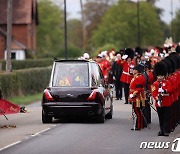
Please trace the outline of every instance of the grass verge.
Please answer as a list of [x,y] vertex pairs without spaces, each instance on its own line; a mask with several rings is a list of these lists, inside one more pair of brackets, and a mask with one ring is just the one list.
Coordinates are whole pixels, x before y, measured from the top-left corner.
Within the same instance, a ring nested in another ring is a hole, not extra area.
[[31,95],[23,96],[19,96],[11,98],[8,98],[6,99],[13,103],[19,105],[27,105],[37,101],[41,101],[42,97],[42,93],[37,93],[39,94]]

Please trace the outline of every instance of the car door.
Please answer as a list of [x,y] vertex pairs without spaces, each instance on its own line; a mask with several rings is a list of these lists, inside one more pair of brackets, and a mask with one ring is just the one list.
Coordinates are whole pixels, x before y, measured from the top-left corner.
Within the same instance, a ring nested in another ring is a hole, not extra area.
[[92,72],[93,77],[94,75],[95,80],[93,79],[95,83],[91,83],[96,85],[92,85],[92,86],[96,86],[99,92],[103,95],[105,102],[105,113],[108,113],[110,111],[111,103],[110,95],[108,86],[106,86],[104,82],[104,78],[101,70],[98,64],[94,63],[93,62],[91,68],[93,69],[91,70]]
[[98,65],[99,69],[99,73],[100,79],[99,77],[100,81],[100,84],[101,82],[100,86],[103,87],[104,90],[102,91],[104,91],[103,94],[105,98],[105,109],[107,114],[109,111],[110,111],[112,103],[111,98],[111,91],[107,82],[106,84],[101,70],[99,66]]

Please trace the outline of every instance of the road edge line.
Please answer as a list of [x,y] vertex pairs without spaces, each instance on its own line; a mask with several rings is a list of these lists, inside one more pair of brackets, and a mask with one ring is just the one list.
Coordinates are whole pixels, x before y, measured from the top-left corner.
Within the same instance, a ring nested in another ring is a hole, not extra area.
[[19,144],[21,141],[16,141],[18,142],[15,142],[4,147],[0,149],[0,151],[2,151],[15,145]]

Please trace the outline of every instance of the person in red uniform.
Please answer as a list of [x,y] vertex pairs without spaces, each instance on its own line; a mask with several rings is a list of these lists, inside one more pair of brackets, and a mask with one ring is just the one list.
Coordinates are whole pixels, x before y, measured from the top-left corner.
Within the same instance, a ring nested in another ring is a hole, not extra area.
[[99,55],[97,56],[95,61],[98,63],[102,71],[102,55],[101,54],[97,54]]
[[158,49],[154,48],[155,49],[151,49],[150,53],[151,52],[150,62],[151,60],[151,65],[154,66],[159,60],[160,62],[160,58],[159,55],[158,55],[160,51]]
[[132,104],[132,108],[134,111],[136,115],[135,124],[133,129],[131,130],[139,130],[144,128],[144,119],[147,122],[143,114],[142,109],[145,105],[144,87],[145,83],[145,79],[143,75],[141,74],[144,70],[143,66],[139,64],[133,68],[133,79],[131,80],[130,87],[129,100]]
[[171,82],[171,85],[173,85],[173,93],[171,95],[172,99],[170,117],[170,131],[172,132],[174,131],[176,126],[179,124],[180,114],[180,103],[179,98],[180,82],[179,77],[180,79],[180,74],[179,70],[180,66],[180,58],[178,54],[174,52],[164,59],[164,60],[168,66],[170,72],[167,79]]
[[[171,97],[170,101],[171,99],[170,105],[171,103],[170,110],[170,119],[169,117],[170,123],[169,122],[170,127],[170,131],[173,132],[174,130],[174,122],[175,124],[174,119],[174,105],[173,105],[175,101],[174,94],[176,88],[175,87],[177,86],[172,86],[172,91],[169,95],[169,97]],[[167,58],[170,56],[167,57],[161,61],[164,62],[167,66],[168,75],[166,79],[167,80],[172,84],[170,85],[176,85],[176,82],[174,77],[173,76],[174,69],[172,63],[170,59]]]
[[172,53],[167,57],[170,61],[172,65],[170,69],[172,70],[172,72],[169,76],[169,80],[171,80],[173,87],[173,95],[172,93],[173,101],[171,107],[171,121],[170,119],[171,125],[171,129],[169,130],[174,131],[175,127],[178,125],[179,121],[179,103],[178,99],[179,91],[178,93],[179,86],[179,82],[178,77],[179,79],[179,74],[177,70],[178,68],[179,59],[179,55],[176,53],[174,52]]
[[120,80],[123,84],[125,97],[125,104],[128,104],[129,88],[130,83],[133,77],[132,72],[133,69],[136,64],[135,63],[133,59],[134,58],[134,54],[135,54],[133,50],[129,48],[125,50],[125,54],[122,56],[122,60],[118,60],[117,63],[117,65],[119,65],[123,67],[123,70]]
[[[178,95],[178,108],[177,106],[178,112],[178,116],[177,114],[178,120],[178,124],[180,124],[180,80],[177,81],[178,85],[178,91],[177,89]],[[179,54],[177,51],[178,55],[177,57],[178,61],[178,65],[177,69],[178,79],[180,79],[180,53],[179,55],[180,51],[180,46],[179,48]]]
[[171,98],[169,94],[172,92],[172,86],[170,82],[166,79],[167,73],[167,67],[164,62],[159,62],[155,64],[154,69],[154,73],[157,78],[157,80],[153,83],[152,88],[152,95],[156,103],[155,104],[155,105],[157,109],[159,120],[160,132],[159,130],[158,136],[169,136],[170,131],[170,127],[169,123],[170,119],[170,114]]
[[107,55],[104,50],[101,54],[102,56],[102,61],[100,65],[102,70],[103,75],[106,81],[108,81],[109,74],[110,68],[111,70],[111,65],[109,61],[107,59]]

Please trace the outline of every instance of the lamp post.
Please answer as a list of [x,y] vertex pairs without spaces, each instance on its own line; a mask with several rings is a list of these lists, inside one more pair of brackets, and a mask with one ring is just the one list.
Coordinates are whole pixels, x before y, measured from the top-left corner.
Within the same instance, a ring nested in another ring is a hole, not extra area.
[[137,44],[140,48],[141,46],[141,35],[140,22],[140,1],[147,1],[145,0],[131,0],[129,1],[136,2],[137,8]]
[[138,41],[138,47],[141,47],[141,41],[140,28],[140,19],[139,6],[139,0],[137,0],[137,35],[138,39],[137,37]]
[[173,39],[173,0],[171,0],[171,36]]
[[86,45],[86,33],[85,20],[84,14],[83,10],[84,12],[83,8],[83,4],[82,0],[80,0],[81,11],[82,19],[82,25],[83,39],[83,49],[85,50],[87,46]]
[[69,58],[67,56],[67,26],[66,13],[66,0],[64,0],[64,43],[65,55],[65,59]]

